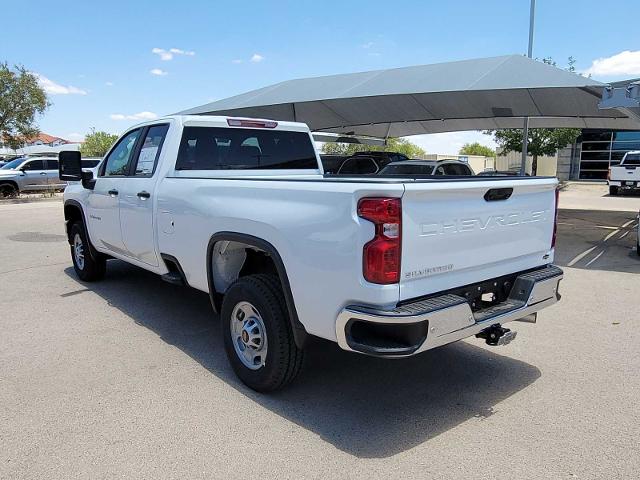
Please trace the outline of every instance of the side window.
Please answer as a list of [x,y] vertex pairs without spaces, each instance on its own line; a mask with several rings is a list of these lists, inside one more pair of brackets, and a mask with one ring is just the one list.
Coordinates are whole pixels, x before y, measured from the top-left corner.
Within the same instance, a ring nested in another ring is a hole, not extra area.
[[28,171],[31,170],[45,170],[44,161],[42,160],[33,160],[29,162],[28,162],[23,165],[23,169]]
[[58,160],[54,160],[50,159],[48,160],[47,161],[47,169],[50,170],[58,170],[59,165],[58,164]]
[[101,176],[121,176],[127,174],[127,170],[136,142],[140,133],[140,128],[129,133],[121,139],[105,160],[105,167]]
[[445,175],[445,171],[443,166],[441,165],[436,168],[435,175]]
[[134,173],[135,176],[150,176],[154,173],[164,140],[169,127],[170,126],[166,125],[156,125],[149,128],[143,142],[140,152],[138,156]]

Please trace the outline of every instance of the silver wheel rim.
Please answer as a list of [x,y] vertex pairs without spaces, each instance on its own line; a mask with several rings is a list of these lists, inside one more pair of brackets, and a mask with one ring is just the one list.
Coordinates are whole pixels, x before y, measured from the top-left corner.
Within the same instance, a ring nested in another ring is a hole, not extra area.
[[246,367],[252,370],[256,370],[265,365],[268,347],[267,342],[266,330],[261,316],[257,309],[249,302],[241,301],[234,308],[231,315],[231,337],[237,356]]
[[74,257],[77,265],[80,270],[84,269],[85,262],[83,242],[79,234],[77,232],[74,237],[73,245],[74,249]]

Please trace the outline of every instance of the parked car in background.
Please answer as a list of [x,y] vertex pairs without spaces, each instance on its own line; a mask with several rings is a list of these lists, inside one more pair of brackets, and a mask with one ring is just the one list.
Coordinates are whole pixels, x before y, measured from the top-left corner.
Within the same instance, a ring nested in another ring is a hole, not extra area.
[[390,163],[409,160],[406,155],[396,152],[372,151],[358,152],[347,158],[340,167],[337,173],[342,175],[363,174],[375,174],[380,172],[380,170]]
[[[344,350],[387,358],[406,357],[475,335],[493,346],[510,342],[516,334],[500,325],[523,318],[532,319],[538,311],[556,302],[563,271],[553,265],[557,211],[556,178],[495,178],[476,181],[470,176],[441,177],[440,181],[373,176],[324,176],[308,126],[300,123],[201,115],[158,118],[129,128],[113,146],[93,177],[82,170],[78,152],[61,152],[61,176],[73,182],[64,193],[64,213],[74,269],[82,281],[97,281],[105,275],[109,258],[116,258],[160,275],[166,281],[206,291],[219,315],[225,350],[233,370],[245,384],[258,391],[273,391],[289,383],[300,371],[307,339],[310,334],[336,343]],[[380,160],[381,156],[360,155],[353,157]]]
[[436,175],[459,176],[470,176],[475,174],[467,163],[455,160],[446,160],[436,161],[415,159],[413,160],[394,162],[389,164],[380,170],[379,175],[411,175]]
[[62,189],[66,184],[59,179],[58,172],[58,159],[47,157],[35,157],[33,158],[20,158],[12,161],[0,168],[0,197],[7,197],[15,196],[22,192],[31,192],[52,189]]
[[[492,169],[488,169],[481,172],[476,175],[481,176],[518,176],[521,174],[517,171],[511,170],[500,171]],[[525,177],[530,175],[525,173]]]
[[[22,157],[11,161],[0,168],[0,197],[12,197],[24,192],[34,192],[48,190],[59,190],[65,188],[68,183],[60,180],[58,170],[58,158],[50,157]],[[95,168],[102,159],[88,159],[82,161],[83,168]]]
[[619,165],[614,165],[609,168],[608,180],[609,190],[609,195],[616,195],[622,190],[628,191],[640,189],[640,151],[629,151],[624,156]]

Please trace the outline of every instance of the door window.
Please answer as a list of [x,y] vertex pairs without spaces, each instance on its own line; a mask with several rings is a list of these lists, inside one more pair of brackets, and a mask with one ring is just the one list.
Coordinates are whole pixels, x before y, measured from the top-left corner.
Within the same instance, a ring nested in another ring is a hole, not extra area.
[[135,176],[151,176],[154,172],[169,125],[156,125],[149,128],[146,134],[136,163],[136,167],[134,173]]
[[122,176],[127,174],[129,163],[131,159],[137,139],[140,133],[140,129],[137,129],[124,136],[110,153],[106,159],[105,166],[102,176]]
[[59,166],[58,164],[58,160],[47,160],[47,170],[55,170],[57,171]]
[[28,162],[23,165],[23,170],[45,170],[44,164],[44,160],[33,160],[29,162]]

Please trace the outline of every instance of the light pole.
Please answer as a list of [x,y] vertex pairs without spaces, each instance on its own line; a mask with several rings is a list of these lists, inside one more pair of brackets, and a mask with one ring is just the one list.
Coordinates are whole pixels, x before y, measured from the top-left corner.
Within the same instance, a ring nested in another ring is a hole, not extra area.
[[[529,117],[524,117],[523,135],[522,142],[522,152],[520,173],[521,177],[525,175],[526,164],[528,144]],[[534,23],[535,13],[535,0],[531,0],[530,7],[530,21],[529,30],[528,53],[528,58],[532,58],[533,42]]]

